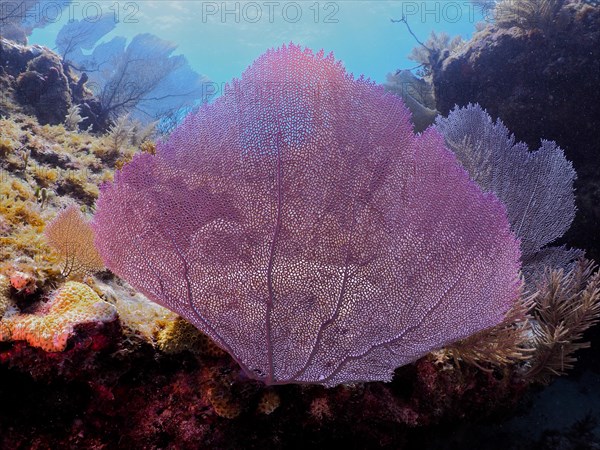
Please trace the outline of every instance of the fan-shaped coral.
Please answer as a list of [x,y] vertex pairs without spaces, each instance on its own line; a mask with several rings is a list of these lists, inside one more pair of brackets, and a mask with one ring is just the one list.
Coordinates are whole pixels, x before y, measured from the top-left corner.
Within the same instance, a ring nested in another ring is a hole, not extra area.
[[64,261],[63,275],[68,276],[73,273],[88,273],[98,271],[103,269],[103,264],[100,256],[93,243],[93,233],[88,222],[83,215],[78,206],[73,204],[61,211],[46,227],[45,232],[45,236],[49,243],[60,255]]
[[446,118],[438,116],[435,126],[443,135],[449,148],[453,150],[461,164],[484,191],[495,193],[506,206],[509,221],[515,234],[520,238],[525,275],[541,271],[546,267],[568,267],[568,264],[582,255],[580,250],[546,246],[564,234],[570,227],[576,212],[573,185],[576,175],[571,162],[567,160],[562,150],[555,142],[542,140],[542,146],[532,153],[524,143],[515,143],[515,138],[498,118],[496,122],[478,105],[471,104],[463,108],[455,107]]
[[227,350],[248,375],[270,384],[297,382],[330,385],[355,381],[390,380],[394,369],[446,344],[499,323],[518,296],[519,245],[510,232],[504,207],[492,194],[483,194],[444,146],[442,137],[433,129],[415,137],[403,101],[363,78],[355,80],[331,57],[292,45],[265,53],[212,104],[203,107],[157,148],[156,155],[138,155],[102,192],[93,224],[98,248],[108,267],[150,298],[182,315]]

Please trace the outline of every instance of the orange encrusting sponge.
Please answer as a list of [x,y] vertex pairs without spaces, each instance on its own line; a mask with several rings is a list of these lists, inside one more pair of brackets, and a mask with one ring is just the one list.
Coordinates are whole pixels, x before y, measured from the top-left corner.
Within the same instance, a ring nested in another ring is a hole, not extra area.
[[77,282],[67,282],[56,292],[51,301],[32,314],[18,314],[3,318],[0,322],[0,341],[11,341],[26,340],[31,346],[41,348],[48,352],[59,352],[65,350],[69,337],[73,334],[75,326],[82,323],[99,322],[109,322],[117,318],[117,309],[112,305],[104,301],[87,285]]

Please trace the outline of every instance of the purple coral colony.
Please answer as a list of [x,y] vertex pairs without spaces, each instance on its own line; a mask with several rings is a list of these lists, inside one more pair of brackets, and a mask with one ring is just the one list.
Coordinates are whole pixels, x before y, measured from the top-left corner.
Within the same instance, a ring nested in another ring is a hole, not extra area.
[[[454,52],[438,54],[425,78],[436,98],[397,95],[393,76],[385,87],[349,74],[335,57],[290,43],[267,51],[224,88],[223,95],[188,114],[165,138],[142,133],[139,125],[102,115],[102,103],[68,65],[50,50],[1,37],[0,151],[3,175],[0,185],[0,231],[3,242],[0,284],[0,448],[286,448],[340,444],[358,448],[461,448],[447,433],[479,419],[489,424],[513,413],[536,386],[547,385],[574,366],[577,350],[590,346],[582,334],[600,319],[600,276],[593,260],[599,248],[583,238],[597,214],[597,174],[571,134],[572,117],[565,118],[564,131],[535,136],[525,143],[511,133],[518,96],[490,101],[484,80],[503,71],[478,76],[479,58],[510,66],[499,50],[518,58],[539,44],[537,31],[499,22],[484,29]],[[570,70],[579,65],[599,81],[600,7],[592,2],[563,1],[553,14],[568,22],[553,21],[544,38],[589,42],[589,52],[572,53]],[[597,448],[591,424],[579,423],[565,435],[543,436],[510,448]],[[547,55],[534,58],[530,64],[552,83],[559,68]],[[598,129],[599,101],[582,98],[580,108],[596,110],[577,125]],[[547,96],[538,96],[536,105],[520,105],[521,114],[532,116],[546,106]],[[470,99],[448,88],[460,82],[469,84]],[[558,96],[552,99],[557,115],[569,100]],[[518,92],[535,89],[524,76]]]

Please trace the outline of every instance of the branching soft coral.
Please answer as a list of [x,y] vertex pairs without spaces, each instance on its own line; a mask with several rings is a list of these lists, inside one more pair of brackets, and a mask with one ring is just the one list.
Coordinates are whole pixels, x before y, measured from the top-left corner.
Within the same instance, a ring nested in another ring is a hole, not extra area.
[[566,2],[565,0],[503,0],[497,3],[495,10],[495,21],[498,26],[505,28],[517,27],[525,31],[537,29],[547,32],[551,31],[562,20],[561,11]]
[[513,364],[530,359],[533,351],[529,343],[531,331],[530,312],[534,305],[534,295],[528,295],[520,298],[507,314],[503,322],[492,328],[482,331],[452,345],[438,352],[438,357],[452,358],[456,362],[462,361],[476,366],[486,371],[491,370],[489,366],[499,367]]
[[435,129],[414,136],[408,111],[399,98],[363,78],[353,79],[334,58],[292,45],[268,51],[226,89],[225,95],[193,114],[157,148],[156,155],[137,155],[99,195],[94,222],[95,242],[107,266],[151,299],[186,318],[232,355],[248,376],[268,384],[315,383],[331,386],[357,381],[391,380],[395,367],[412,362],[432,350],[500,323],[518,296],[519,245],[510,232],[505,209],[492,194],[485,195],[466,175]]
[[584,331],[600,320],[600,274],[592,261],[579,260],[573,269],[567,273],[562,270],[548,270],[538,284],[539,293],[535,296],[535,305],[533,311],[533,324],[535,351],[527,376],[541,382],[547,382],[554,376],[564,374],[566,370],[571,369],[577,358],[572,354],[577,350],[589,347],[589,342],[581,342]]

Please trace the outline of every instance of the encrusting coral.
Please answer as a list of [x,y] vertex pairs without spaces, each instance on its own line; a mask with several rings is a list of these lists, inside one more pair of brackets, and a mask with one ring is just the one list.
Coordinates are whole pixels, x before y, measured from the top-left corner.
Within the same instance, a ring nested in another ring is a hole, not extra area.
[[68,340],[73,335],[75,325],[92,322],[109,322],[117,318],[117,312],[115,307],[104,301],[87,285],[77,282],[68,282],[56,292],[47,304],[39,306],[36,312],[29,314],[17,314],[4,317],[0,322],[0,341],[10,341],[26,340],[31,346],[40,348],[49,352],[59,352],[65,350]]
[[269,415],[273,413],[280,405],[281,401],[280,397],[277,392],[271,389],[266,389],[262,394],[257,407],[257,411],[262,414]]
[[10,297],[10,288],[9,290],[10,283],[8,277],[0,273],[0,318],[2,318],[5,313],[13,303]]
[[233,419],[240,415],[242,411],[242,405],[225,386],[216,385],[211,387],[207,391],[207,396],[216,414],[221,417],[229,419]]
[[85,281],[97,292],[117,309],[125,338],[136,336],[147,342],[154,343],[159,333],[175,321],[178,316],[167,309],[149,300],[143,295],[135,290],[125,282],[117,278],[106,279],[93,278]]
[[162,351],[169,354],[175,354],[186,350],[196,354],[218,357],[227,354],[220,348],[207,336],[187,321],[180,317],[175,318],[177,319],[171,321],[162,329],[158,333],[156,340],[157,347]]

